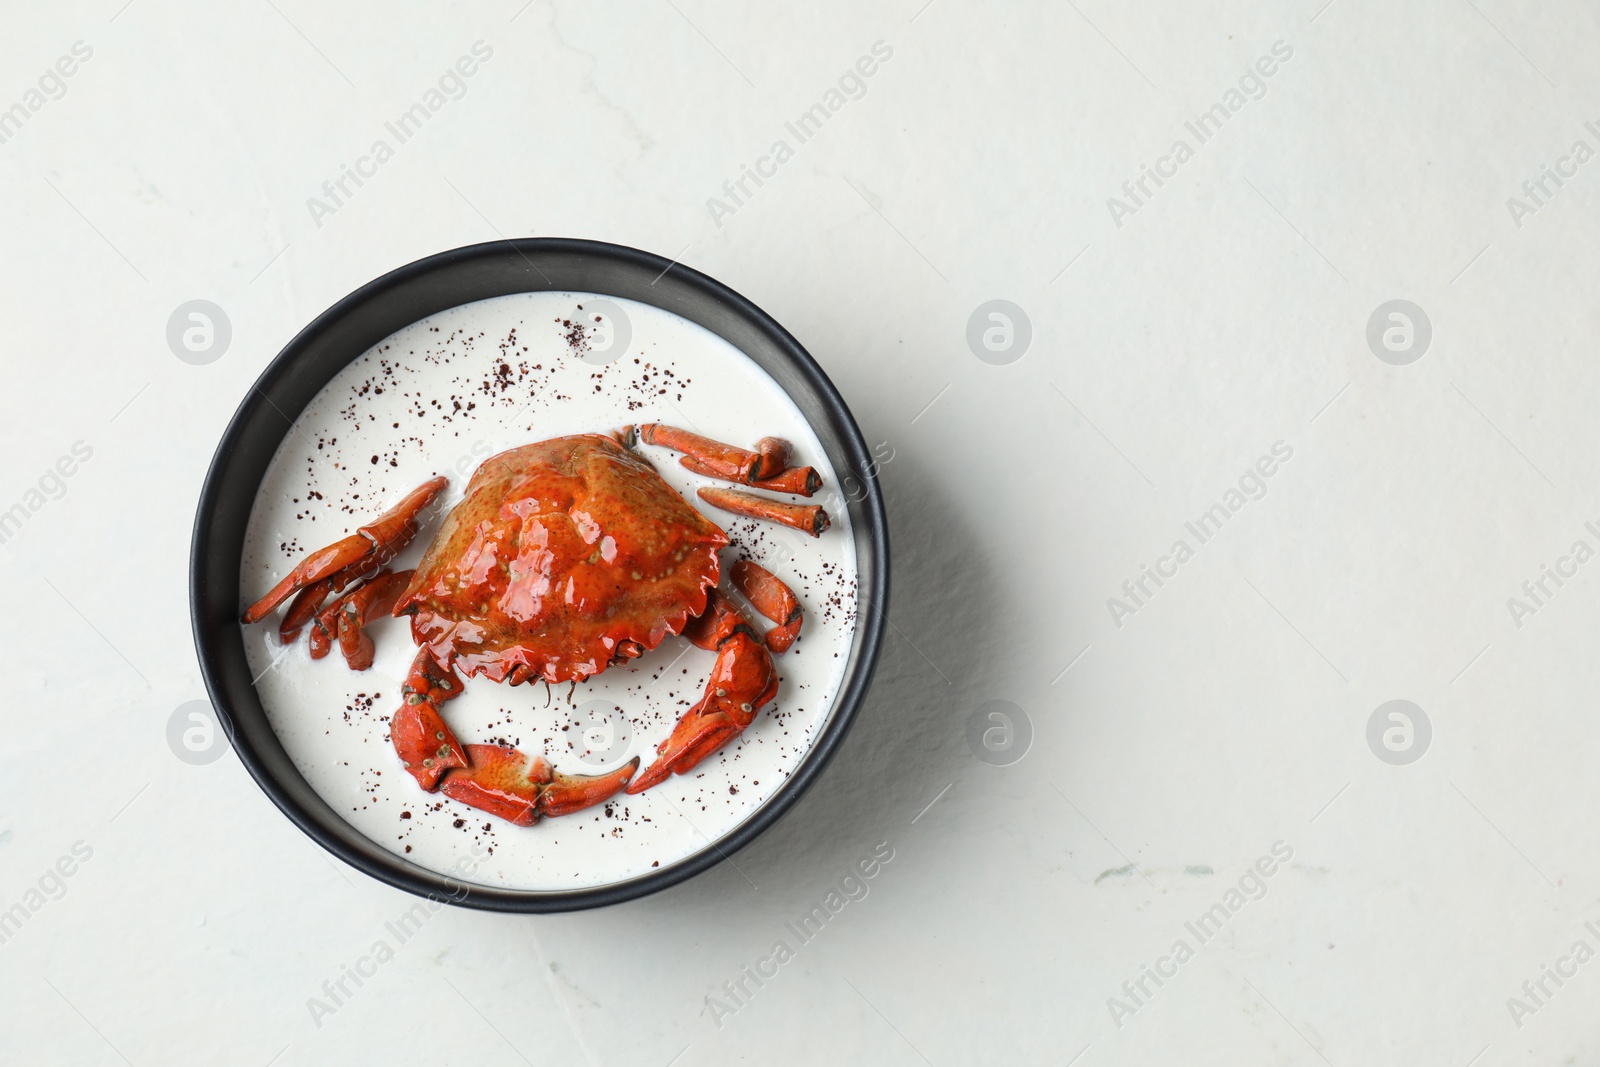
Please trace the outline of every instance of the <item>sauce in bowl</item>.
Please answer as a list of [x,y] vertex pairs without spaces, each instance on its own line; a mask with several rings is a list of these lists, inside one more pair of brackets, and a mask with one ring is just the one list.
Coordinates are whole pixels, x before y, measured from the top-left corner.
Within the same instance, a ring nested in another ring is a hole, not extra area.
[[[792,588],[806,612],[802,638],[778,657],[779,693],[739,738],[689,772],[639,794],[523,829],[415,785],[388,741],[388,722],[415,651],[406,619],[382,619],[368,625],[378,650],[372,669],[354,673],[337,653],[312,661],[305,640],[279,645],[275,616],[243,630],[251,671],[270,722],[295,765],[319,795],[366,837],[430,870],[490,886],[534,890],[582,889],[622,881],[706,849],[749,817],[793,772],[832,711],[856,625],[856,564],[849,520],[826,456],[799,410],[770,376],[728,342],[671,312],[635,302],[584,294],[544,292],[511,295],[452,308],[402,329],[351,362],[306,407],[274,456],[251,513],[242,568],[241,601],[252,602],[308,552],[349,535],[433,474],[451,479],[417,538],[391,566],[411,568],[481,460],[515,446],[569,434],[608,432],[625,424],[659,421],[744,447],[770,434],[794,445],[793,463],[817,468],[833,527],[819,538],[711,509],[694,494],[698,486],[724,484],[692,474],[668,450],[639,445],[665,479],[730,535],[722,570],[743,557],[764,565]],[[597,774],[640,754],[646,765],[681,713],[700,698],[714,655],[673,636],[645,656],[573,686],[505,685],[474,678],[442,711],[463,744],[507,742],[570,773]]]

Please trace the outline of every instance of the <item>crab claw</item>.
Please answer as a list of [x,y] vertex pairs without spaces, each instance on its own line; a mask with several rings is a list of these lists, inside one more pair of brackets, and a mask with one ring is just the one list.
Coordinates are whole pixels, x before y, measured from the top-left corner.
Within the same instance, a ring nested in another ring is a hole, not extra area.
[[613,771],[599,776],[572,776],[555,772],[544,756],[530,758],[515,748],[498,745],[471,744],[466,747],[471,767],[453,770],[443,777],[440,789],[447,796],[523,827],[531,825],[542,816],[553,817],[578,811],[609,799],[625,786],[640,764],[637,757]]
[[[417,517],[448,483],[444,477],[436,477],[424,483],[372,523],[359,528],[357,532],[325,548],[309,554],[287,575],[264,596],[248,608],[243,617],[245,624],[259,622],[285,600],[303,589],[333,579],[333,584],[322,595],[336,587],[341,588],[365,571],[382,567],[410,541],[417,531]],[[304,614],[301,626],[321,603],[320,597],[308,607],[309,596],[305,602],[297,598],[292,615]]]
[[521,826],[531,825],[538,820],[540,797],[552,774],[548,761],[536,757],[531,763],[526,755],[513,748],[496,745],[474,744],[467,746],[470,767],[450,771],[442,780],[439,788],[449,797]]
[[701,701],[684,714],[668,739],[658,749],[658,757],[625,791],[634,795],[667,779],[672,773],[684,774],[741,733],[754,718],[757,711],[777,694],[778,678],[770,653],[742,622],[720,642],[717,659]]
[[444,721],[438,706],[462,692],[463,685],[452,669],[443,665],[429,648],[420,649],[403,688],[404,702],[390,719],[390,735],[404,766],[425,791],[435,791],[519,825],[530,825],[542,816],[552,817],[578,811],[611,798],[626,785],[640,765],[637,757],[611,772],[593,777],[557,773],[543,756],[531,759],[513,747],[489,744],[462,745]]
[[[552,776],[541,797],[541,815],[555,817],[572,813],[606,801],[624,789],[639,767],[640,758],[636,756],[626,763],[607,773],[592,776],[568,775],[558,771],[551,771]],[[535,762],[549,764],[540,757]]]

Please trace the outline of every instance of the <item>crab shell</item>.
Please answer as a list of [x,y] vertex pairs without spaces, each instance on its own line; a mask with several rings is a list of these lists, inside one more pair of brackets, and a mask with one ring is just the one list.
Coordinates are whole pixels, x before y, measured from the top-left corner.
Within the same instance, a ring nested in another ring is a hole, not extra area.
[[495,681],[576,681],[598,674],[613,663],[651,650],[703,612],[721,573],[717,550],[729,543],[727,535],[667,484],[647,461],[604,435],[583,435],[553,439],[512,449],[484,460],[468,483],[463,500],[447,515],[393,612],[410,616],[414,641],[468,676],[483,675]]

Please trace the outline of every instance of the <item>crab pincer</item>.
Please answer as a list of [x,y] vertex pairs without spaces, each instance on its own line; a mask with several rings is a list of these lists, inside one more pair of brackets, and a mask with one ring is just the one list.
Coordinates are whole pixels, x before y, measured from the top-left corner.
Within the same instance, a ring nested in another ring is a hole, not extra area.
[[390,736],[405,768],[427,792],[441,791],[456,800],[522,826],[532,825],[540,816],[558,817],[605,801],[625,787],[640,763],[637,757],[611,772],[590,777],[557,773],[543,756],[531,758],[511,746],[484,744],[461,745],[440,714],[439,705],[461,693],[463,686],[453,669],[442,664],[430,647],[420,649],[403,688],[403,705],[391,716]]
[[424,483],[372,523],[360,527],[356,533],[308,555],[263,597],[248,608],[242,617],[245,624],[259,622],[290,596],[312,587],[321,589],[320,598],[313,592],[297,598],[288,618],[300,618],[294,632],[314,615],[328,593],[347,585],[362,574],[377,570],[389,562],[417,533],[419,515],[448,483],[444,477],[436,477]]

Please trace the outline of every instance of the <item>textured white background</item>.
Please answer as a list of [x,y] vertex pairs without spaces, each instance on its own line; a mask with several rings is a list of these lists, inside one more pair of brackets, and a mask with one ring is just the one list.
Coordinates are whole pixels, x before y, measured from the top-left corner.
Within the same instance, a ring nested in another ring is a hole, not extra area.
[[[0,38],[0,109],[81,39],[94,55],[0,150],[1,510],[18,502],[77,440],[94,456],[2,546],[9,749],[0,786],[0,909],[16,903],[80,839],[94,854],[0,949],[0,1060],[9,1063],[840,1063],[1541,1064],[1594,1061],[1600,963],[1589,963],[1518,1027],[1506,1002],[1600,920],[1593,810],[1600,565],[1590,564],[1518,628],[1505,603],[1598,520],[1594,292],[1600,160],[1517,227],[1505,202],[1600,119],[1597,15],[1574,0],[1364,0],[1118,4],[1109,1],[757,4],[699,0],[404,5],[103,0],[9,7]],[[203,767],[179,761],[164,738],[172,710],[203,695],[187,627],[186,564],[192,508],[215,441],[249,384],[292,333],[349,290],[406,261],[467,242],[527,234],[599,237],[678,257],[749,295],[808,345],[892,460],[881,472],[895,541],[893,625],[872,695],[848,744],[804,802],[735,861],[658,896],[596,913],[526,918],[443,910],[319,1027],[306,1004],[413,902],[328,859],[273,809],[231,755]],[[1120,629],[1105,604],[1280,439],[1295,453],[1254,501]],[[1115,225],[1105,203],[1281,39],[1294,57],[1139,213]],[[336,214],[314,223],[307,202],[480,39],[494,58]],[[738,213],[715,222],[705,203],[881,39],[894,56]],[[896,858],[733,1016],[708,1006],[840,877],[883,840]],[[1036,735],[1027,757],[1006,768],[980,763],[964,739],[973,710],[998,698],[1024,708]],[[1415,700],[1434,725],[1424,759],[1391,767],[1367,747],[1367,717],[1391,698]],[[1035,336],[1020,361],[992,367],[967,348],[967,317],[995,297],[1024,307]],[[209,366],[181,363],[164,339],[173,308],[201,297],[226,309],[233,345]],[[1397,297],[1423,306],[1435,333],[1423,359],[1392,367],[1367,348],[1367,317]],[[1205,947],[1185,930],[1279,840],[1294,857]],[[1182,937],[1197,954],[1119,1026],[1107,1002]]]

